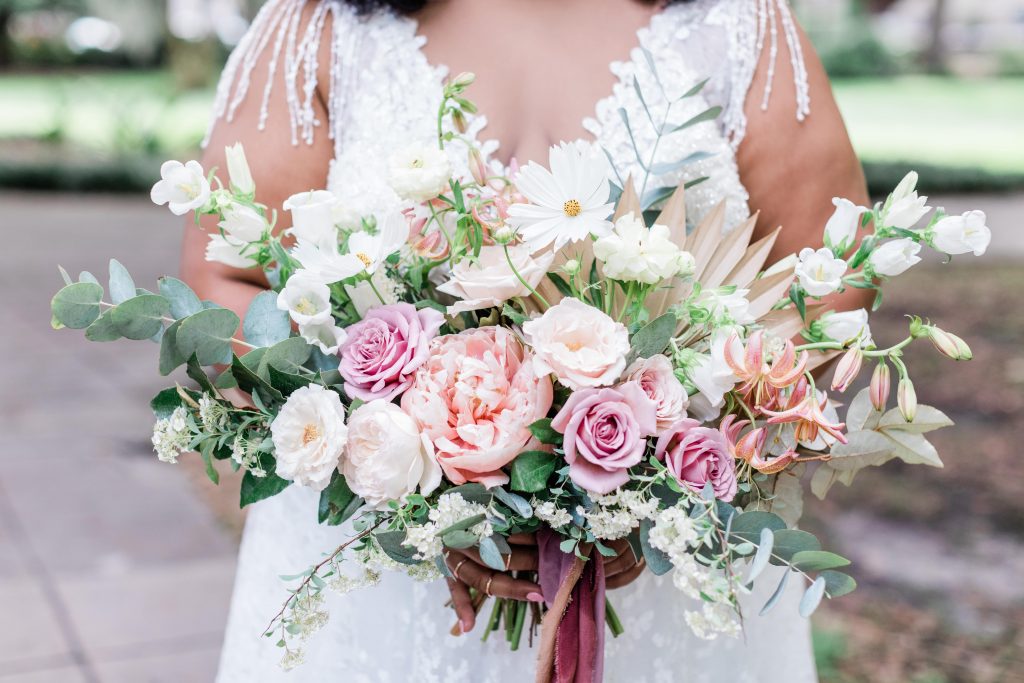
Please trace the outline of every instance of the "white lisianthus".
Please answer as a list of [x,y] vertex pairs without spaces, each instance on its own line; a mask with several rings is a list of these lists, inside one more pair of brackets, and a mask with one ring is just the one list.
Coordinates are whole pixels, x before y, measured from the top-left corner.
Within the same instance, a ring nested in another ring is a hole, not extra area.
[[840,343],[845,344],[857,340],[862,348],[871,347],[873,343],[869,322],[869,315],[866,309],[840,312],[829,312],[823,315],[820,319],[821,328],[824,335],[829,338]]
[[732,340],[732,354],[738,358],[744,352],[739,338],[732,335],[732,329],[722,327],[713,334],[708,353],[696,356],[695,362],[687,370],[687,377],[698,393],[690,396],[689,410],[696,419],[707,421],[717,418],[724,403],[725,394],[732,390],[739,380],[725,359],[725,346]]
[[351,235],[348,242],[348,252],[361,262],[366,273],[373,274],[388,257],[397,252],[407,243],[410,231],[408,220],[402,212],[392,211],[381,223],[374,234],[366,232],[356,232]]
[[331,245],[337,246],[336,211],[338,201],[334,194],[325,190],[316,190],[294,194],[283,203],[283,208],[292,214],[292,226],[287,232],[299,241],[312,243],[326,248]]
[[389,172],[388,183],[400,198],[417,202],[424,202],[435,198],[447,189],[452,173],[452,165],[446,153],[435,146],[418,143],[414,143],[392,155],[389,161]]
[[255,184],[243,147],[240,143],[225,148],[225,152],[230,184],[235,192],[244,196],[253,196],[255,192]]
[[875,248],[868,260],[868,264],[872,272],[878,275],[890,277],[898,276],[922,260],[918,255],[921,250],[921,244],[907,237],[886,242]]
[[316,346],[326,355],[336,355],[341,345],[347,339],[347,334],[344,329],[336,325],[334,319],[331,318],[324,322],[299,325],[299,334],[308,343]]
[[599,237],[609,234],[613,226],[608,219],[614,205],[609,203],[610,191],[607,159],[594,145],[581,141],[551,146],[549,153],[550,171],[533,161],[522,168],[514,180],[517,189],[531,203],[527,204],[513,204],[509,209],[508,223],[529,246],[535,252],[553,243],[556,251],[567,243],[581,241],[591,235]]
[[207,204],[211,195],[210,185],[199,162],[193,160],[185,164],[172,160],[164,163],[161,168],[161,180],[154,185],[151,191],[151,200],[158,205],[167,204],[172,213],[179,216],[201,208]]
[[278,296],[277,305],[279,310],[287,311],[294,322],[299,325],[321,325],[332,321],[331,310],[330,292],[329,288],[314,276],[300,270],[291,276]]
[[282,478],[321,491],[329,484],[333,474],[337,469],[347,442],[347,427],[345,423],[345,410],[337,393],[317,384],[311,384],[296,390],[291,394],[270,427],[277,461],[276,474]]
[[838,290],[841,286],[843,276],[847,269],[847,263],[842,259],[836,258],[831,250],[827,248],[813,249],[804,247],[799,254],[799,262],[795,271],[802,287],[809,295],[817,297],[828,295]]
[[209,262],[218,262],[231,267],[242,269],[252,268],[258,265],[257,261],[251,256],[242,252],[246,245],[237,243],[219,234],[211,234],[205,250],[205,260]]
[[684,253],[672,240],[667,226],[657,224],[648,229],[642,220],[631,212],[617,219],[611,233],[598,239],[593,246],[595,257],[602,261],[604,276],[621,281],[634,281],[652,285],[674,277],[689,267],[694,257],[685,258]]
[[611,385],[620,377],[626,365],[626,356],[630,350],[628,330],[603,312],[574,298],[566,298],[537,318],[523,323],[523,333],[534,352],[534,368],[539,376],[554,374],[562,384],[574,390],[585,388]]
[[[509,265],[503,246],[483,246],[475,262],[465,258],[452,267],[450,280],[438,287],[439,291],[462,299],[447,308],[449,316],[463,312],[499,306],[504,302],[515,297],[528,296],[531,291],[520,281]],[[508,246],[508,255],[518,272],[530,287],[535,289],[544,278],[556,255],[552,251],[532,258],[530,249],[526,245]]]
[[909,229],[918,223],[931,209],[927,204],[928,196],[918,196],[916,189],[918,176],[916,172],[911,171],[900,183],[890,196],[882,216],[883,227],[894,227],[904,229]]
[[980,256],[985,253],[991,241],[991,231],[986,224],[986,215],[983,211],[975,210],[967,212],[960,216],[950,216],[938,220],[926,234],[931,245],[938,250],[950,255],[972,253],[976,256]]
[[376,509],[385,509],[390,501],[404,501],[408,495],[418,490],[425,495],[431,493],[441,482],[441,468],[435,459],[433,446],[428,438],[420,432],[414,420],[398,406],[385,400],[377,399],[361,406],[351,414],[348,424],[348,443],[342,471],[351,490]]
[[857,233],[860,227],[862,215],[870,209],[856,205],[847,199],[837,197],[832,200],[835,207],[835,211],[826,224],[824,231],[824,240],[826,245],[837,248],[844,253],[855,241]]

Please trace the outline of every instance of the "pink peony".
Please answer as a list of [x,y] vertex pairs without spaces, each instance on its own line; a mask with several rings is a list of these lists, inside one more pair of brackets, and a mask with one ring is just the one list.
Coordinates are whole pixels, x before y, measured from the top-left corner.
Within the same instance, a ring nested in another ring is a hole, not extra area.
[[658,354],[644,359],[638,359],[626,369],[624,381],[637,381],[649,398],[655,403],[658,433],[663,432],[685,417],[689,402],[687,392],[675,374],[671,361],[666,356]]
[[580,487],[599,494],[608,494],[629,480],[627,469],[641,462],[646,448],[646,437],[655,435],[657,429],[655,405],[637,382],[627,382],[615,388],[589,388],[574,392],[552,422],[552,427],[563,434],[565,458],[570,466],[570,478]]
[[345,381],[344,388],[349,397],[369,401],[378,399],[391,400],[412,385],[413,373],[426,361],[429,351],[429,343],[436,335],[445,318],[439,311],[427,308],[418,311],[407,302],[375,307],[368,311],[363,320],[347,328],[347,339],[341,347],[339,371]]
[[533,357],[508,330],[496,327],[483,327],[437,338],[431,343],[429,357],[416,373],[413,384],[402,398],[402,407],[434,443],[437,459],[449,480],[454,483],[478,482],[490,486],[506,483],[509,478],[500,469],[530,447],[533,440],[529,425],[546,415],[552,404],[553,390],[549,376],[537,377]]
[[697,492],[701,491],[707,483],[711,482],[716,498],[726,502],[731,501],[737,490],[735,467],[726,439],[720,431],[700,426],[699,421],[692,419],[683,419],[657,439],[656,456],[665,463],[678,482]]

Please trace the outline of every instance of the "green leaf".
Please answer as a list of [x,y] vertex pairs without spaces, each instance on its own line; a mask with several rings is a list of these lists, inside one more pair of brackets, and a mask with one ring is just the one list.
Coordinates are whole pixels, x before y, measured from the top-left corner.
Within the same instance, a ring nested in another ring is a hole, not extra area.
[[442,529],[439,533],[443,536],[451,532],[467,530],[486,520],[486,515],[482,513],[480,514],[473,515]]
[[330,483],[321,493],[319,503],[318,518],[319,522],[334,526],[340,525],[349,519],[362,505],[362,500],[351,491],[344,476],[336,471]]
[[217,392],[209,378],[199,363],[195,353],[188,359],[186,371],[187,376],[197,383],[202,391],[212,396],[216,396]]
[[176,321],[194,314],[204,309],[201,300],[185,282],[175,278],[166,276],[159,279],[158,284],[160,293],[170,303],[170,314]]
[[231,363],[231,372],[237,382],[239,388],[243,391],[251,394],[256,393],[266,402],[284,402],[284,396],[267,381],[258,375],[245,360],[258,351],[261,358],[265,349],[258,349],[241,358],[233,356]]
[[639,539],[642,552],[648,566],[653,573],[658,576],[665,574],[673,568],[671,561],[666,554],[650,545],[649,536],[654,524],[652,520],[646,519],[641,521]]
[[760,610],[759,615],[763,616],[769,612],[779,601],[784,594],[791,572],[787,570],[783,574],[775,590],[768,600]]
[[215,439],[208,439],[202,445],[200,449],[200,454],[204,463],[206,473],[211,482],[218,486],[220,481],[219,474],[214,465],[213,456],[213,450],[216,444]]
[[125,300],[110,310],[111,322],[123,337],[134,340],[144,340],[154,336],[163,326],[163,317],[169,313],[169,304],[162,296],[151,294],[145,294]]
[[548,480],[556,469],[557,462],[555,456],[549,453],[541,451],[527,451],[518,455],[511,465],[510,472],[510,488],[514,491],[530,493],[538,492],[546,489]]
[[50,303],[53,316],[63,326],[73,329],[85,329],[99,317],[100,311],[99,303],[103,295],[103,289],[98,284],[87,282],[81,282],[66,286],[57,292]]
[[161,343],[159,358],[159,371],[162,376],[168,375],[181,365],[187,361],[186,357],[181,354],[177,347],[177,334],[181,321],[177,320],[166,328]]
[[874,430],[879,423],[882,414],[874,409],[870,396],[870,387],[864,387],[851,402],[847,411],[846,422],[848,432],[855,432],[861,430]]
[[533,517],[533,511],[529,502],[523,497],[505,490],[503,487],[497,487],[491,490],[495,497],[511,509],[520,517],[527,519]]
[[121,263],[114,259],[111,259],[109,265],[109,294],[111,298],[111,303],[116,305],[128,300],[136,296],[136,287],[132,278],[127,270]]
[[243,330],[246,341],[258,347],[267,347],[272,346],[289,338],[291,331],[291,323],[287,311],[279,310],[277,306],[278,293],[272,291],[263,291],[256,295],[249,307],[245,316]]
[[506,303],[503,308],[502,315],[510,319],[515,325],[521,325],[528,320],[528,317]]
[[547,276],[563,296],[569,298],[573,297],[572,287],[559,275],[555,273],[548,273]]
[[293,482],[281,478],[272,472],[268,472],[264,478],[255,477],[250,471],[246,471],[241,482],[240,493],[240,507],[244,508],[251,504],[274,496],[286,489]]
[[761,530],[757,551],[751,563],[750,570],[746,580],[747,584],[753,582],[763,571],[769,564],[774,544],[774,532],[769,528],[764,526]]
[[922,434],[904,431],[889,429],[884,434],[895,444],[894,455],[909,464],[923,464],[935,467],[943,467],[943,464],[935,447]]
[[465,529],[457,529],[443,534],[442,539],[444,546],[454,549],[464,549],[469,548],[477,544],[477,535]]
[[687,166],[714,156],[714,154],[702,151],[698,151],[690,154],[683,158],[673,162],[665,162],[652,164],[650,168],[650,173],[661,175],[673,173]]
[[677,132],[693,126],[702,122],[717,119],[722,111],[722,106],[715,106],[698,114],[685,122],[672,128],[670,132]]
[[831,462],[852,457],[857,458],[872,457],[887,454],[893,450],[893,445],[885,436],[876,431],[851,431],[847,436],[847,444],[838,443],[833,446],[830,452],[833,457]]
[[270,378],[270,382],[272,386],[280,391],[283,395],[288,396],[296,390],[309,385],[314,382],[315,377],[311,375],[299,375],[280,371],[272,365],[268,365],[267,370]]
[[91,324],[85,330],[85,336],[87,340],[95,342],[105,342],[116,341],[122,337],[117,327],[114,323],[112,313],[113,309],[108,309]]
[[679,98],[683,99],[692,97],[701,92],[708,82],[709,82],[710,78],[706,78],[699,82]]
[[807,551],[817,551],[821,549],[820,543],[815,536],[805,531],[793,529],[783,529],[775,532],[775,540],[773,553],[776,557],[772,557],[772,564],[783,565],[789,564],[797,553]]
[[793,566],[804,571],[811,571],[815,572],[847,566],[851,563],[849,560],[837,554],[825,551],[806,550],[798,552],[793,555],[791,561]]
[[842,572],[827,570],[821,572],[820,577],[825,579],[826,585],[826,592],[830,598],[836,598],[853,592],[857,586],[856,581],[848,575]]
[[826,580],[822,577],[818,577],[807,590],[800,601],[799,610],[800,615],[805,618],[809,618],[818,607],[824,594],[826,586]]
[[498,571],[505,571],[505,561],[497,545],[492,537],[485,537],[480,540],[479,547],[479,553],[485,565]]
[[529,426],[531,433],[542,443],[548,445],[561,445],[563,441],[563,435],[552,427],[550,418],[543,418],[536,421]]
[[637,331],[632,337],[630,359],[647,358],[661,353],[666,349],[678,326],[678,321],[674,314],[664,314],[649,323]]
[[58,265],[58,269],[61,276],[66,286],[67,285],[73,284],[73,280],[68,273],[62,266]]
[[186,357],[196,354],[201,365],[228,364],[232,360],[231,340],[239,325],[239,317],[228,309],[205,309],[181,320],[176,336],[179,353]]
[[766,528],[774,532],[780,532],[786,529],[786,523],[778,516],[772,513],[761,511],[748,511],[735,516],[732,521],[729,537],[730,543],[733,537],[739,537],[742,541],[759,542],[762,530]]
[[385,531],[375,533],[373,536],[383,552],[391,559],[402,564],[409,565],[416,565],[420,564],[420,560],[415,559],[416,549],[409,546],[403,545],[407,534],[403,531]]
[[270,377],[268,368],[272,366],[282,372],[297,374],[301,373],[304,363],[309,359],[311,347],[300,337],[291,337],[268,348],[262,357],[257,372],[260,376],[266,378]]
[[80,271],[78,282],[82,283],[86,283],[86,282],[95,284],[100,285],[99,281],[91,272],[87,271]]
[[447,490],[445,493],[459,494],[468,501],[485,506],[489,505],[493,498],[493,493],[481,484],[477,483],[467,483]]
[[150,402],[150,406],[154,414],[157,419],[168,419],[175,409],[183,405],[184,403],[176,387],[161,390]]

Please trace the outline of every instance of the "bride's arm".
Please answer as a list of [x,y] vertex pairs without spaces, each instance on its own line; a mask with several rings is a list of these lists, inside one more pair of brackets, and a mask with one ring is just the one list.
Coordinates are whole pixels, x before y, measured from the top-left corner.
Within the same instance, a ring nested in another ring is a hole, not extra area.
[[[756,235],[760,237],[779,226],[783,227],[768,263],[808,246],[819,247],[823,241],[823,228],[833,211],[832,197],[844,197],[859,205],[869,205],[869,199],[861,166],[856,156],[832,92],[828,77],[813,47],[802,30],[797,27],[808,74],[811,114],[799,122],[796,115],[796,80],[793,76],[788,41],[780,40],[770,102],[767,110],[762,110],[762,99],[768,79],[770,50],[764,49],[746,100],[747,132],[739,148],[737,156],[741,178],[750,195],[750,209],[761,212]],[[873,295],[871,290],[851,289],[829,300],[839,310],[854,309],[870,305]]]

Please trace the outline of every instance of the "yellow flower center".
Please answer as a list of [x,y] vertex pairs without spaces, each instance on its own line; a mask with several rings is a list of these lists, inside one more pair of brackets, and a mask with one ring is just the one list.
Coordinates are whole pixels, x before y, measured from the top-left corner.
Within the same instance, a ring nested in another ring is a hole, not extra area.
[[307,297],[303,297],[296,303],[295,308],[296,312],[305,315],[314,315],[317,311],[316,305]]
[[199,194],[199,188],[194,184],[179,183],[177,186],[179,190],[183,192],[191,201],[197,198]]
[[368,254],[361,252],[355,254],[358,259],[363,262],[365,268],[369,268],[372,264],[372,260]]
[[411,163],[411,167],[415,169],[419,169],[424,167],[424,160],[420,158],[414,158]]
[[321,434],[319,427],[315,424],[311,423],[304,426],[302,441],[304,446],[320,438]]
[[564,203],[563,209],[565,214],[569,217],[575,217],[579,216],[582,210],[580,202],[575,199],[570,199]]
[[567,349],[573,352],[579,351],[583,346],[583,344],[579,342],[574,341],[566,344]]

